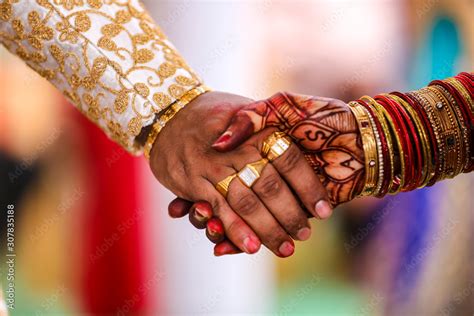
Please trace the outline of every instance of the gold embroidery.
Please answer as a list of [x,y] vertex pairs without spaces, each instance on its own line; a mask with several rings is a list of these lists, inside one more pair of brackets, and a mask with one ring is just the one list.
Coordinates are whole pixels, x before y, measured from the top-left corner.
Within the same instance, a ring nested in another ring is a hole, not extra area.
[[196,83],[197,83],[195,79],[186,77],[184,76],[177,76],[175,80],[176,80],[176,82],[180,84],[185,86],[196,85]]
[[142,96],[146,98],[149,96],[150,92],[149,88],[143,83],[136,83],[134,86],[135,90]]
[[102,1],[100,0],[89,0],[87,1],[89,5],[93,8],[98,9],[102,6]]
[[114,37],[118,35],[121,31],[122,30],[122,26],[114,23],[115,24],[109,24],[105,25],[101,28],[101,32],[106,36],[110,37]]
[[163,93],[155,93],[153,96],[153,100],[159,108],[163,108],[164,107],[171,102],[171,98],[167,95]]
[[75,28],[81,32],[85,32],[89,30],[91,26],[91,21],[89,17],[84,13],[78,13],[75,19]]
[[1,4],[0,2],[0,19],[6,21],[10,20],[10,19],[12,15],[12,7],[8,0],[4,0]]
[[177,99],[181,97],[186,91],[183,87],[175,84],[173,84],[169,86],[169,91],[172,96]]
[[137,63],[146,63],[150,61],[154,58],[154,55],[150,50],[146,49],[140,49],[133,54],[133,57]]
[[139,118],[135,117],[129,121],[128,128],[128,132],[133,135],[136,136],[140,133],[142,126],[141,120]]
[[126,109],[128,105],[129,101],[128,93],[125,91],[121,91],[115,100],[114,105],[114,110],[118,113],[123,113]]
[[[4,0],[0,0],[0,41],[11,51],[26,61],[28,65],[63,91],[63,94],[91,119],[103,128],[111,138],[132,152],[139,152],[142,148],[135,148],[134,139],[140,132],[143,127],[153,123],[154,114],[165,109],[178,98],[201,83],[188,67],[147,13],[141,8],[136,0]],[[3,27],[10,23],[11,27]]]

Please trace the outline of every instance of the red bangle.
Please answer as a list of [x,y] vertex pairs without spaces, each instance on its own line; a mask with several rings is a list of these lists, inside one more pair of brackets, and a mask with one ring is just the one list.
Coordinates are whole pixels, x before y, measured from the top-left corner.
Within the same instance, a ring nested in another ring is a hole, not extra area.
[[[421,107],[416,100],[412,99],[409,95],[403,93],[397,92],[393,92],[393,94],[399,97],[408,103],[414,110],[418,115],[425,129],[428,133],[429,139],[429,145],[431,152],[431,161],[424,163],[430,163],[435,167],[431,170],[437,170],[436,167],[438,159],[438,154],[437,150],[438,150],[437,144],[435,140],[435,135],[433,127],[430,123],[429,119],[425,111]],[[431,176],[434,177],[434,175]]]
[[459,80],[464,86],[471,96],[474,94],[474,85],[473,87],[474,81],[474,76],[469,74],[469,73],[464,72],[455,76],[455,78]]
[[400,104],[387,96],[383,96],[387,101],[391,105],[397,110],[398,110],[407,127],[409,132],[407,136],[410,139],[408,143],[412,150],[412,157],[411,155],[412,163],[412,174],[413,178],[407,184],[406,191],[410,191],[415,189],[419,186],[422,179],[423,160],[422,156],[421,145],[416,128],[413,121],[408,113],[401,104]]
[[413,153],[412,155],[412,148],[409,144],[410,140],[408,135],[409,135],[406,125],[401,115],[393,105],[386,101],[386,98],[380,95],[373,98],[380,103],[389,113],[391,117],[394,122],[399,139],[400,139],[403,153],[403,157],[399,158],[404,160],[405,169],[404,172],[404,185],[401,189],[401,191],[406,191],[407,186],[411,187],[412,186],[414,170],[414,165],[412,162]]

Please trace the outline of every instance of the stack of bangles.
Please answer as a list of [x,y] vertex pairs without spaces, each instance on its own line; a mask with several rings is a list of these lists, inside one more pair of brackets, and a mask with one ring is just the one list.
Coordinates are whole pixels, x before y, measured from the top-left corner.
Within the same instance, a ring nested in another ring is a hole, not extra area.
[[381,197],[388,193],[393,194],[432,185],[438,181],[454,177],[463,172],[471,172],[474,168],[474,114],[473,93],[474,74],[463,72],[456,76],[445,80],[436,80],[420,90],[407,93],[394,92],[378,95],[373,98],[365,96],[348,104],[354,114],[358,123],[365,157],[365,183],[359,195]]

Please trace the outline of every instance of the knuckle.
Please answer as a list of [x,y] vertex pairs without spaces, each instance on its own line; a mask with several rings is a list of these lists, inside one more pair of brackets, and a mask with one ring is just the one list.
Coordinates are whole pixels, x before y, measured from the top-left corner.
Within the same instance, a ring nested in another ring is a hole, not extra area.
[[278,251],[279,246],[290,237],[282,230],[277,227],[275,227],[275,228],[271,230],[272,234],[264,234],[261,238],[262,242],[265,246],[273,251]]
[[307,223],[308,221],[306,217],[295,216],[287,220],[287,224],[285,225],[288,232],[289,231],[292,234],[295,238],[297,233],[301,228],[309,226],[308,225]]
[[222,214],[225,203],[223,199],[222,199],[220,195],[211,195],[211,196],[207,198],[207,204],[208,202],[210,206],[212,211],[214,212],[214,215],[218,216],[221,214]]
[[258,193],[264,198],[272,198],[276,197],[280,193],[283,186],[282,180],[281,179],[278,174],[272,174],[272,175],[265,177],[263,177],[255,184],[256,188],[255,188]]
[[236,210],[240,215],[245,216],[251,215],[257,208],[258,206],[258,201],[256,197],[252,194],[250,193],[245,193],[238,196],[236,197],[234,203],[233,203],[236,209]]
[[291,145],[288,149],[279,159],[275,160],[275,162],[279,168],[280,172],[285,173],[292,171],[296,168],[301,157],[301,153],[295,145]]
[[228,227],[224,227],[225,231],[225,234],[229,236],[231,238],[243,233],[244,223],[238,218],[234,218],[236,219],[232,220]]

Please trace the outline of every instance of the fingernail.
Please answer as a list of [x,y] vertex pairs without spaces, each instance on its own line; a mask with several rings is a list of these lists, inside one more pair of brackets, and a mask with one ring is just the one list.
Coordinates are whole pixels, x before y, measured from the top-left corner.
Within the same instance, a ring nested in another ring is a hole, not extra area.
[[224,234],[223,226],[222,225],[219,219],[218,219],[214,217],[209,220],[207,224],[207,229],[208,231],[211,236],[219,236]]
[[232,132],[230,131],[226,131],[225,133],[220,136],[212,146],[216,146],[226,142],[231,138],[232,134]]
[[281,256],[286,257],[291,256],[294,252],[294,247],[290,242],[286,241],[280,245],[280,246],[278,250],[281,255]]
[[195,209],[195,217],[198,221],[203,222],[204,222],[210,218],[207,215],[205,210],[203,210],[196,206]]
[[259,249],[260,245],[254,240],[250,237],[246,237],[244,240],[243,244],[244,250],[246,253],[251,254],[256,253]]
[[316,205],[315,210],[318,215],[321,219],[325,219],[330,217],[332,213],[332,209],[327,201],[323,200],[320,200]]
[[310,238],[311,234],[311,229],[306,227],[303,227],[305,228],[301,228],[297,233],[297,236],[298,240],[303,241],[308,240]]
[[240,252],[236,249],[227,244],[223,243],[219,244],[217,244],[214,248],[214,255],[216,256],[220,256],[234,254],[238,253]]

